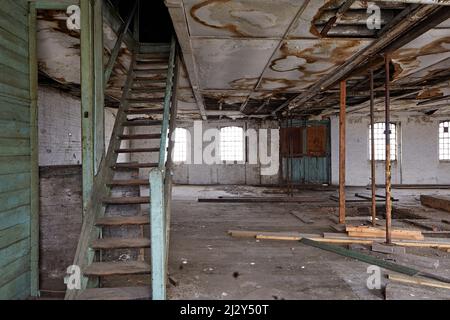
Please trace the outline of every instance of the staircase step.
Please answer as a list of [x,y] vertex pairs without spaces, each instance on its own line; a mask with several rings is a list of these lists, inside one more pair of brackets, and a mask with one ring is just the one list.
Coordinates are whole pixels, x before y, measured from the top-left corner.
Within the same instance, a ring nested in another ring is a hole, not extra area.
[[132,108],[134,109],[129,109],[124,112],[129,115],[133,115],[146,114],[146,115],[153,114],[161,114],[165,111],[162,109],[157,109],[139,108]]
[[165,87],[155,87],[151,88],[141,87],[133,87],[132,89],[131,87],[131,92],[134,93],[165,93]]
[[162,124],[162,121],[158,120],[127,120],[129,121],[125,121],[121,124],[126,127],[145,126],[158,126]]
[[140,215],[138,216],[134,216],[124,217],[120,216],[110,217],[104,217],[97,220],[96,225],[97,226],[123,226],[144,225],[148,225],[149,223],[149,216],[147,215]]
[[135,179],[133,180],[114,180],[107,184],[109,187],[126,186],[148,186],[149,184],[149,180],[141,179]]
[[130,261],[128,262],[96,262],[85,268],[84,275],[89,276],[105,276],[124,275],[147,274],[151,273],[151,269],[150,265],[144,262],[134,261]]
[[136,81],[136,78],[134,84],[131,88],[131,89],[136,88],[141,88],[144,86],[150,86],[154,87],[156,86],[165,87],[167,84],[165,80],[157,79],[141,80],[137,79]]
[[100,250],[101,249],[105,250],[110,249],[118,249],[141,248],[150,248],[150,239],[144,238],[104,238],[102,239],[98,239],[92,242],[91,247],[96,250]]
[[154,81],[157,83],[166,83],[166,80],[167,76],[165,75],[160,75],[156,76],[156,75],[154,76],[136,76],[134,79],[135,83],[137,82],[139,83],[144,82],[148,83],[150,81]]
[[115,150],[115,153],[119,154],[124,153],[146,153],[159,152],[160,150],[160,148],[139,148],[141,149],[135,148],[137,149],[121,149]]
[[83,291],[77,295],[76,300],[150,300],[152,295],[151,294],[151,287],[141,286],[143,287],[129,287],[107,288],[97,288],[87,289]]
[[157,163],[119,163],[115,165],[110,168],[117,170],[120,169],[135,169],[150,168],[154,168],[158,167],[159,164]]
[[103,199],[103,204],[115,205],[120,205],[141,204],[149,204],[150,202],[150,197],[112,197]]
[[162,103],[164,102],[164,98],[131,98],[126,101],[131,104],[138,104],[155,103]]
[[135,69],[134,71],[135,75],[145,76],[148,75],[153,75],[158,74],[163,75],[167,74],[168,70],[168,68],[150,68],[146,69]]
[[140,135],[119,135],[118,138],[122,140],[154,140],[161,139],[161,134],[142,134]]

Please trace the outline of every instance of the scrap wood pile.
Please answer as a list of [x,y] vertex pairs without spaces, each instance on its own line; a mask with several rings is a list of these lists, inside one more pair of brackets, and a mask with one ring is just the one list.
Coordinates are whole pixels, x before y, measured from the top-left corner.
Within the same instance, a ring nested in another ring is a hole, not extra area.
[[[386,233],[384,229],[364,226],[346,226],[345,233],[306,234],[298,232],[277,232],[255,231],[231,230],[227,233],[233,237],[244,238],[254,238],[263,240],[299,241],[303,239],[308,239],[319,242],[341,245],[355,244],[370,245],[379,242],[385,242],[385,237]],[[440,249],[445,251],[450,252],[450,238],[437,238],[425,237],[420,231],[401,229],[392,229],[392,241],[394,245],[409,247],[424,247]]]

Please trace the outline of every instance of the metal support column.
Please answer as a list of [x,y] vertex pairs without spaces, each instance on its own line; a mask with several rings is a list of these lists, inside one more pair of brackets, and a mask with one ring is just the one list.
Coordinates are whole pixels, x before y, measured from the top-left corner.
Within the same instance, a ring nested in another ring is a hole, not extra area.
[[391,235],[391,214],[392,210],[391,195],[391,160],[390,153],[391,155],[390,134],[391,134],[390,129],[390,58],[389,54],[385,54],[385,71],[386,75],[385,86],[385,126],[386,148],[386,157],[385,168],[386,174],[385,178],[386,200],[386,243],[390,244],[392,242]]
[[345,191],[346,165],[346,80],[340,82],[340,108],[339,131],[339,224],[345,224],[346,214],[346,195]]
[[375,153],[374,124],[375,126],[374,113],[374,74],[372,68],[370,71],[370,112],[371,134],[371,181],[372,201],[371,205],[372,225],[376,227],[376,170]]

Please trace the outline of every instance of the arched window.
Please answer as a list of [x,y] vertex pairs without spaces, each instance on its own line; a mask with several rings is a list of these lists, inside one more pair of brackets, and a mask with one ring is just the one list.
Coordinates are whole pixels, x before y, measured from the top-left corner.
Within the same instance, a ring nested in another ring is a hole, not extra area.
[[186,129],[182,128],[176,128],[175,132],[173,157],[173,161],[176,162],[186,162],[187,158],[187,137],[188,133]]
[[236,161],[240,162],[244,161],[244,132],[242,127],[225,127],[221,129],[220,136],[220,155],[222,161]]

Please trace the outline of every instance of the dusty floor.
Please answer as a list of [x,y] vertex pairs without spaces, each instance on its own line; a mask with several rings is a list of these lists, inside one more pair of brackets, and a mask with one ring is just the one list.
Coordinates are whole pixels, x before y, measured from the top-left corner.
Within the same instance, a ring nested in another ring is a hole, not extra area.
[[[329,217],[337,214],[337,203],[329,200],[329,196],[335,192],[317,191],[302,191],[298,196],[308,195],[323,198],[324,203],[318,204],[274,203],[200,203],[196,200],[200,197],[237,196],[276,196],[277,190],[263,188],[243,187],[226,187],[176,186],[174,192],[169,270],[171,277],[178,283],[169,287],[169,299],[363,299],[374,300],[385,299],[386,291],[384,287],[380,290],[369,290],[366,285],[367,277],[367,264],[295,242],[262,241],[250,239],[238,239],[230,237],[226,232],[231,229],[270,231],[299,231],[304,233],[336,232],[329,228],[332,223]],[[448,213],[422,207],[418,201],[419,194],[448,194],[448,190],[395,190],[394,195],[402,200],[395,205],[413,210],[417,218],[427,217],[433,220],[420,220],[431,222],[450,217]],[[416,286],[391,284],[387,294],[389,299],[418,299],[423,298],[450,299],[450,290],[432,289],[424,289]],[[411,253],[440,259],[439,269],[425,270],[445,276],[450,276],[450,257],[448,253],[432,249],[407,249]],[[294,210],[299,212],[315,222],[312,224],[305,224],[289,212]],[[349,215],[368,215],[363,209],[349,209]],[[412,229],[416,227],[407,224],[402,220],[394,220],[394,226],[406,226]],[[360,188],[348,191],[369,193],[366,189]],[[368,247],[359,249],[368,254],[372,254]],[[388,255],[378,254],[378,256],[386,259]]]

